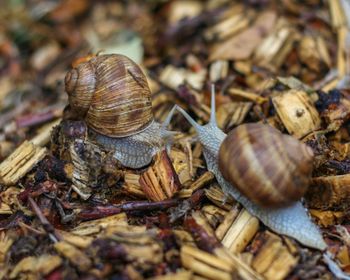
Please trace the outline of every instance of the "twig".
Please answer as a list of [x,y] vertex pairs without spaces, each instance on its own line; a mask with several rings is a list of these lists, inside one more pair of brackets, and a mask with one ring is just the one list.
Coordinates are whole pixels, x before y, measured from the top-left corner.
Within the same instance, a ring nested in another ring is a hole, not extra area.
[[55,231],[55,229],[47,219],[44,215],[39,207],[30,195],[28,198],[28,200],[32,209],[42,224],[44,229],[47,233],[50,239],[55,243],[59,241],[60,239]]

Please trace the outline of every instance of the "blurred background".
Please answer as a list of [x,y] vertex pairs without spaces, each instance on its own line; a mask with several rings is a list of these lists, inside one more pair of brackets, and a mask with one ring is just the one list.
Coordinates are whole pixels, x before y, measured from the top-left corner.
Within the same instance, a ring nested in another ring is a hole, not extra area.
[[[92,1],[86,0],[42,1],[2,0],[0,14],[0,161],[25,139],[33,137],[43,125],[60,117],[67,101],[63,83],[65,74],[75,59],[82,56],[101,53],[123,53],[142,65],[148,77],[154,97],[155,116],[160,119],[174,103],[187,104],[204,121],[208,115],[208,100],[209,84],[214,81],[220,93],[218,105],[237,99],[233,94],[227,94],[227,89],[233,87],[261,92],[270,78],[283,77],[293,77],[284,83],[304,83],[318,90],[327,91],[337,86],[346,87],[346,56],[350,42],[347,42],[349,2],[344,0],[325,1],[317,0],[300,1],[294,0],[273,1],[269,0],[221,1]],[[221,127],[228,129],[237,123],[227,121]]]

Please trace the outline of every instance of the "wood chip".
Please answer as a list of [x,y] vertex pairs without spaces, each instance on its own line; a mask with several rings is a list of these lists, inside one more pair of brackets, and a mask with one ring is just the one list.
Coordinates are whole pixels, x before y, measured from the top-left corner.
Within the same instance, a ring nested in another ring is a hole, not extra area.
[[226,10],[222,15],[219,22],[209,28],[205,31],[204,36],[209,40],[214,40],[221,41],[229,38],[236,34],[245,28],[249,25],[249,20],[250,16],[243,11],[244,7],[241,5],[234,5]]
[[232,279],[232,274],[234,271],[232,264],[226,260],[215,256],[204,251],[188,246],[183,246],[181,249],[181,260],[184,267],[193,272],[208,279],[221,280],[228,280]]
[[[10,280],[16,278],[16,279],[23,278],[19,276],[23,273],[28,277],[30,277],[29,275],[33,274],[32,277],[37,277],[38,280],[60,266],[63,262],[59,256],[45,255],[45,254],[38,257],[31,256],[24,258],[19,262],[17,264],[13,269],[9,276]],[[30,278],[33,279],[35,278]]]
[[149,278],[146,279],[159,280],[174,280],[172,279],[181,280],[192,280],[193,278],[193,273],[190,271],[185,270],[181,270],[174,273],[170,273],[165,275]]
[[234,221],[236,219],[240,212],[240,208],[241,208],[239,204],[237,204],[229,211],[227,213],[224,218],[224,219],[216,229],[215,232],[216,237],[220,240],[222,240]]
[[146,196],[142,189],[142,188],[139,182],[140,176],[139,174],[136,174],[132,172],[128,172],[127,170],[124,175],[124,182],[125,182],[122,187],[123,190],[130,195],[135,196],[141,198],[146,198]]
[[205,193],[209,200],[210,200],[217,206],[225,210],[229,210],[233,207],[232,206],[234,203],[233,199],[230,197],[225,196],[225,195],[221,189],[218,184],[214,184],[214,185],[210,187],[211,188],[205,190]]
[[261,104],[267,101],[268,101],[268,99],[259,95],[255,93],[235,88],[230,88],[228,92],[233,98],[238,97],[238,98],[242,98],[246,100],[254,102],[258,104]]
[[326,130],[333,131],[337,131],[343,124],[345,122],[350,119],[350,102],[349,100],[345,98],[341,98],[339,104],[334,108],[330,108],[325,110],[321,115],[325,120],[328,125]]
[[294,40],[294,36],[293,32],[288,23],[284,18],[280,18],[275,25],[273,32],[265,38],[256,50],[254,54],[254,61],[259,65],[267,68],[274,71],[283,63],[284,59],[290,50],[292,46]]
[[160,81],[172,89],[177,90],[180,85],[187,83],[193,88],[198,90],[202,88],[206,75],[206,69],[202,69],[201,71],[195,72],[190,71],[185,69],[186,68],[175,68],[174,66],[168,65],[163,70],[160,75]]
[[180,182],[173,166],[165,150],[157,154],[154,164],[148,168],[146,172],[142,173],[139,180],[141,187],[148,198],[153,201],[159,201],[171,198],[180,190],[181,186]]
[[229,103],[223,104],[218,108],[217,113],[217,122],[218,126],[222,129],[229,128],[236,126],[242,123],[247,115],[253,104],[252,102],[231,102]]
[[22,190],[20,188],[14,187],[9,187],[4,191],[0,193],[0,202],[1,200],[0,207],[0,214],[12,214],[12,209],[17,209],[19,204],[18,197],[19,194]]
[[317,71],[321,70],[320,63],[321,62],[319,53],[318,52],[316,44],[316,40],[311,36],[303,36],[303,37],[299,43],[299,47],[298,49],[300,60],[307,65],[310,69],[314,71]]
[[257,232],[259,228],[259,220],[244,209],[243,209],[237,217],[233,222],[222,239],[222,244],[229,249],[230,252],[234,253],[238,253],[242,252],[253,238]]
[[224,79],[228,74],[229,65],[228,61],[224,60],[218,60],[216,61],[215,61],[211,64],[209,72],[210,80],[213,84],[214,83],[221,79]]
[[347,24],[347,21],[344,13],[343,8],[340,2],[342,1],[340,0],[334,0],[329,2],[329,6],[332,22],[333,29],[334,28],[338,28]]
[[227,211],[224,210],[216,206],[212,205],[206,205],[202,207],[201,211],[204,215],[208,221],[212,228],[216,228],[218,224],[223,221],[224,217],[227,215]]
[[316,209],[309,209],[310,214],[314,217],[317,218],[318,223],[324,227],[328,227],[336,224],[341,223],[345,215],[345,212],[341,211],[320,210]]
[[305,197],[308,204],[311,208],[322,209],[324,210],[332,208],[339,209],[347,209],[350,202],[350,174],[346,174],[344,175],[331,176],[317,177],[312,179],[311,183]]
[[61,230],[57,230],[58,234],[61,236],[64,241],[69,243],[74,246],[79,248],[84,249],[88,248],[91,244],[93,240],[93,238],[89,236],[83,235],[73,234],[73,233]]
[[263,39],[272,29],[275,23],[276,19],[276,14],[272,11],[267,11],[261,13],[256,20],[255,24],[251,27],[245,30],[233,37],[223,43],[219,43],[213,50],[211,54],[209,59],[210,61],[219,60],[235,60],[246,59],[250,57],[254,51],[257,46],[261,43]]
[[274,234],[266,231],[265,241],[262,247],[255,256],[252,263],[252,266],[257,272],[262,274],[266,279],[281,280],[285,278],[293,269],[297,264],[299,258],[291,254],[288,249],[283,243],[281,238]]
[[115,226],[116,225],[118,226],[127,225],[127,217],[125,213],[122,213],[114,215],[95,220],[84,222],[81,223],[70,231],[71,233],[82,236],[95,234],[101,232],[101,230],[111,226]]
[[213,180],[214,176],[210,171],[208,171],[203,174],[187,188],[182,189],[178,194],[180,197],[185,198],[186,198],[192,195],[193,192],[205,186],[210,182]]
[[25,175],[41,160],[45,157],[47,150],[46,148],[42,148],[28,141],[24,141],[7,159],[0,164],[0,182],[8,186],[12,185],[16,183]]
[[194,191],[201,188],[210,182],[214,179],[214,174],[212,172],[208,171],[207,171],[199,177],[196,181],[191,184],[190,188],[193,192]]
[[85,271],[89,269],[91,267],[92,263],[90,259],[84,252],[80,250],[76,247],[66,242],[62,241],[54,244],[54,247],[57,252],[66,258],[75,266],[81,271]]
[[14,241],[14,240],[10,238],[6,235],[5,231],[1,231],[3,232],[0,232],[0,268],[2,263],[3,265],[6,259],[6,255],[10,249]]
[[192,216],[196,223],[200,226],[205,230],[207,234],[214,237],[215,236],[214,231],[209,222],[206,218],[204,214],[200,211],[193,211],[192,214]]
[[283,124],[286,128],[290,134],[299,139],[311,132],[316,130],[320,128],[321,122],[319,115],[316,109],[309,98],[307,94],[303,91],[293,90],[288,91],[273,97],[272,100],[277,113],[281,120]]

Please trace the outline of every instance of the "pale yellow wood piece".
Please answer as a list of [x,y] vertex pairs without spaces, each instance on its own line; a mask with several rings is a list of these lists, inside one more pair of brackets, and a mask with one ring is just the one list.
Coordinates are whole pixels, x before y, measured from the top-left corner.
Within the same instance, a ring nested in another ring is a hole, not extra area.
[[125,213],[122,213],[114,215],[95,220],[84,222],[80,224],[71,230],[70,232],[81,236],[90,235],[98,233],[103,229],[107,228],[108,226],[112,226],[116,225],[119,226],[123,226],[127,225],[127,217]]
[[258,231],[259,227],[259,220],[244,209],[243,209],[233,223],[226,233],[222,240],[222,244],[229,249],[230,252],[235,253],[239,253],[243,251]]
[[25,175],[41,160],[45,157],[47,150],[46,148],[42,148],[28,141],[24,141],[9,157],[0,164],[0,182],[8,186],[15,184],[19,180]]
[[189,270],[201,276],[205,277],[209,279],[217,280],[230,280],[233,269],[232,265],[226,260],[220,258],[216,256],[190,246],[183,246],[181,249],[181,258],[183,266]]
[[243,90],[235,88],[231,88],[230,90],[229,88],[229,94],[233,97],[238,97],[243,98],[247,100],[260,104],[265,102],[269,100],[268,99],[257,94],[256,93]]
[[41,277],[46,275],[58,267],[62,264],[62,259],[58,256],[46,255],[42,255],[38,257],[31,256],[24,258],[19,262],[16,265],[9,276],[10,279],[26,279],[28,278],[17,277],[22,274],[26,274],[28,277],[28,273],[32,273],[36,276]]
[[332,27],[336,29],[347,24],[346,18],[344,13],[343,10],[340,0],[329,0],[331,1],[327,1],[329,5],[330,12],[332,23]]
[[185,270],[181,270],[174,273],[169,273],[165,275],[158,276],[156,277],[148,278],[146,279],[159,280],[175,280],[173,279],[180,280],[193,280],[192,275],[193,277],[193,273],[191,271]]
[[62,241],[54,244],[54,247],[57,252],[66,258],[75,266],[81,271],[86,271],[91,267],[92,263],[91,259],[82,251],[76,247],[66,242]]
[[266,279],[271,280],[281,280],[285,278],[293,269],[298,263],[298,258],[290,253],[287,246],[284,245],[281,238],[273,233],[267,232],[267,238],[262,247],[255,256],[252,263],[252,267],[259,273],[263,275]]
[[291,135],[299,139],[313,131],[314,131],[320,128],[321,120],[319,115],[316,109],[307,94],[303,91],[295,90],[293,89],[273,97],[272,101],[275,107],[277,113],[281,120],[283,124]]

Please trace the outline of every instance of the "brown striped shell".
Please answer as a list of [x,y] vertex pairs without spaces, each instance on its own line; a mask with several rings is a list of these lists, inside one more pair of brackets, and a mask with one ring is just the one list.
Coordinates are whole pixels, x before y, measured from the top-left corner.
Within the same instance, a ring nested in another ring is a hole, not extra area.
[[224,178],[239,190],[243,194],[258,205],[266,207],[278,207],[285,206],[300,199],[306,191],[310,181],[313,165],[313,151],[307,146],[291,136],[283,134],[271,126],[254,123],[241,125],[230,132],[220,146],[219,155],[219,168]]
[[127,57],[122,55],[112,54],[96,56],[87,61],[84,61],[68,72],[65,78],[65,87],[68,94],[70,107],[74,114],[85,120],[88,126],[100,134],[112,137],[123,137],[135,134],[147,128],[153,122],[153,116],[151,100],[151,93],[145,76],[139,66]]

